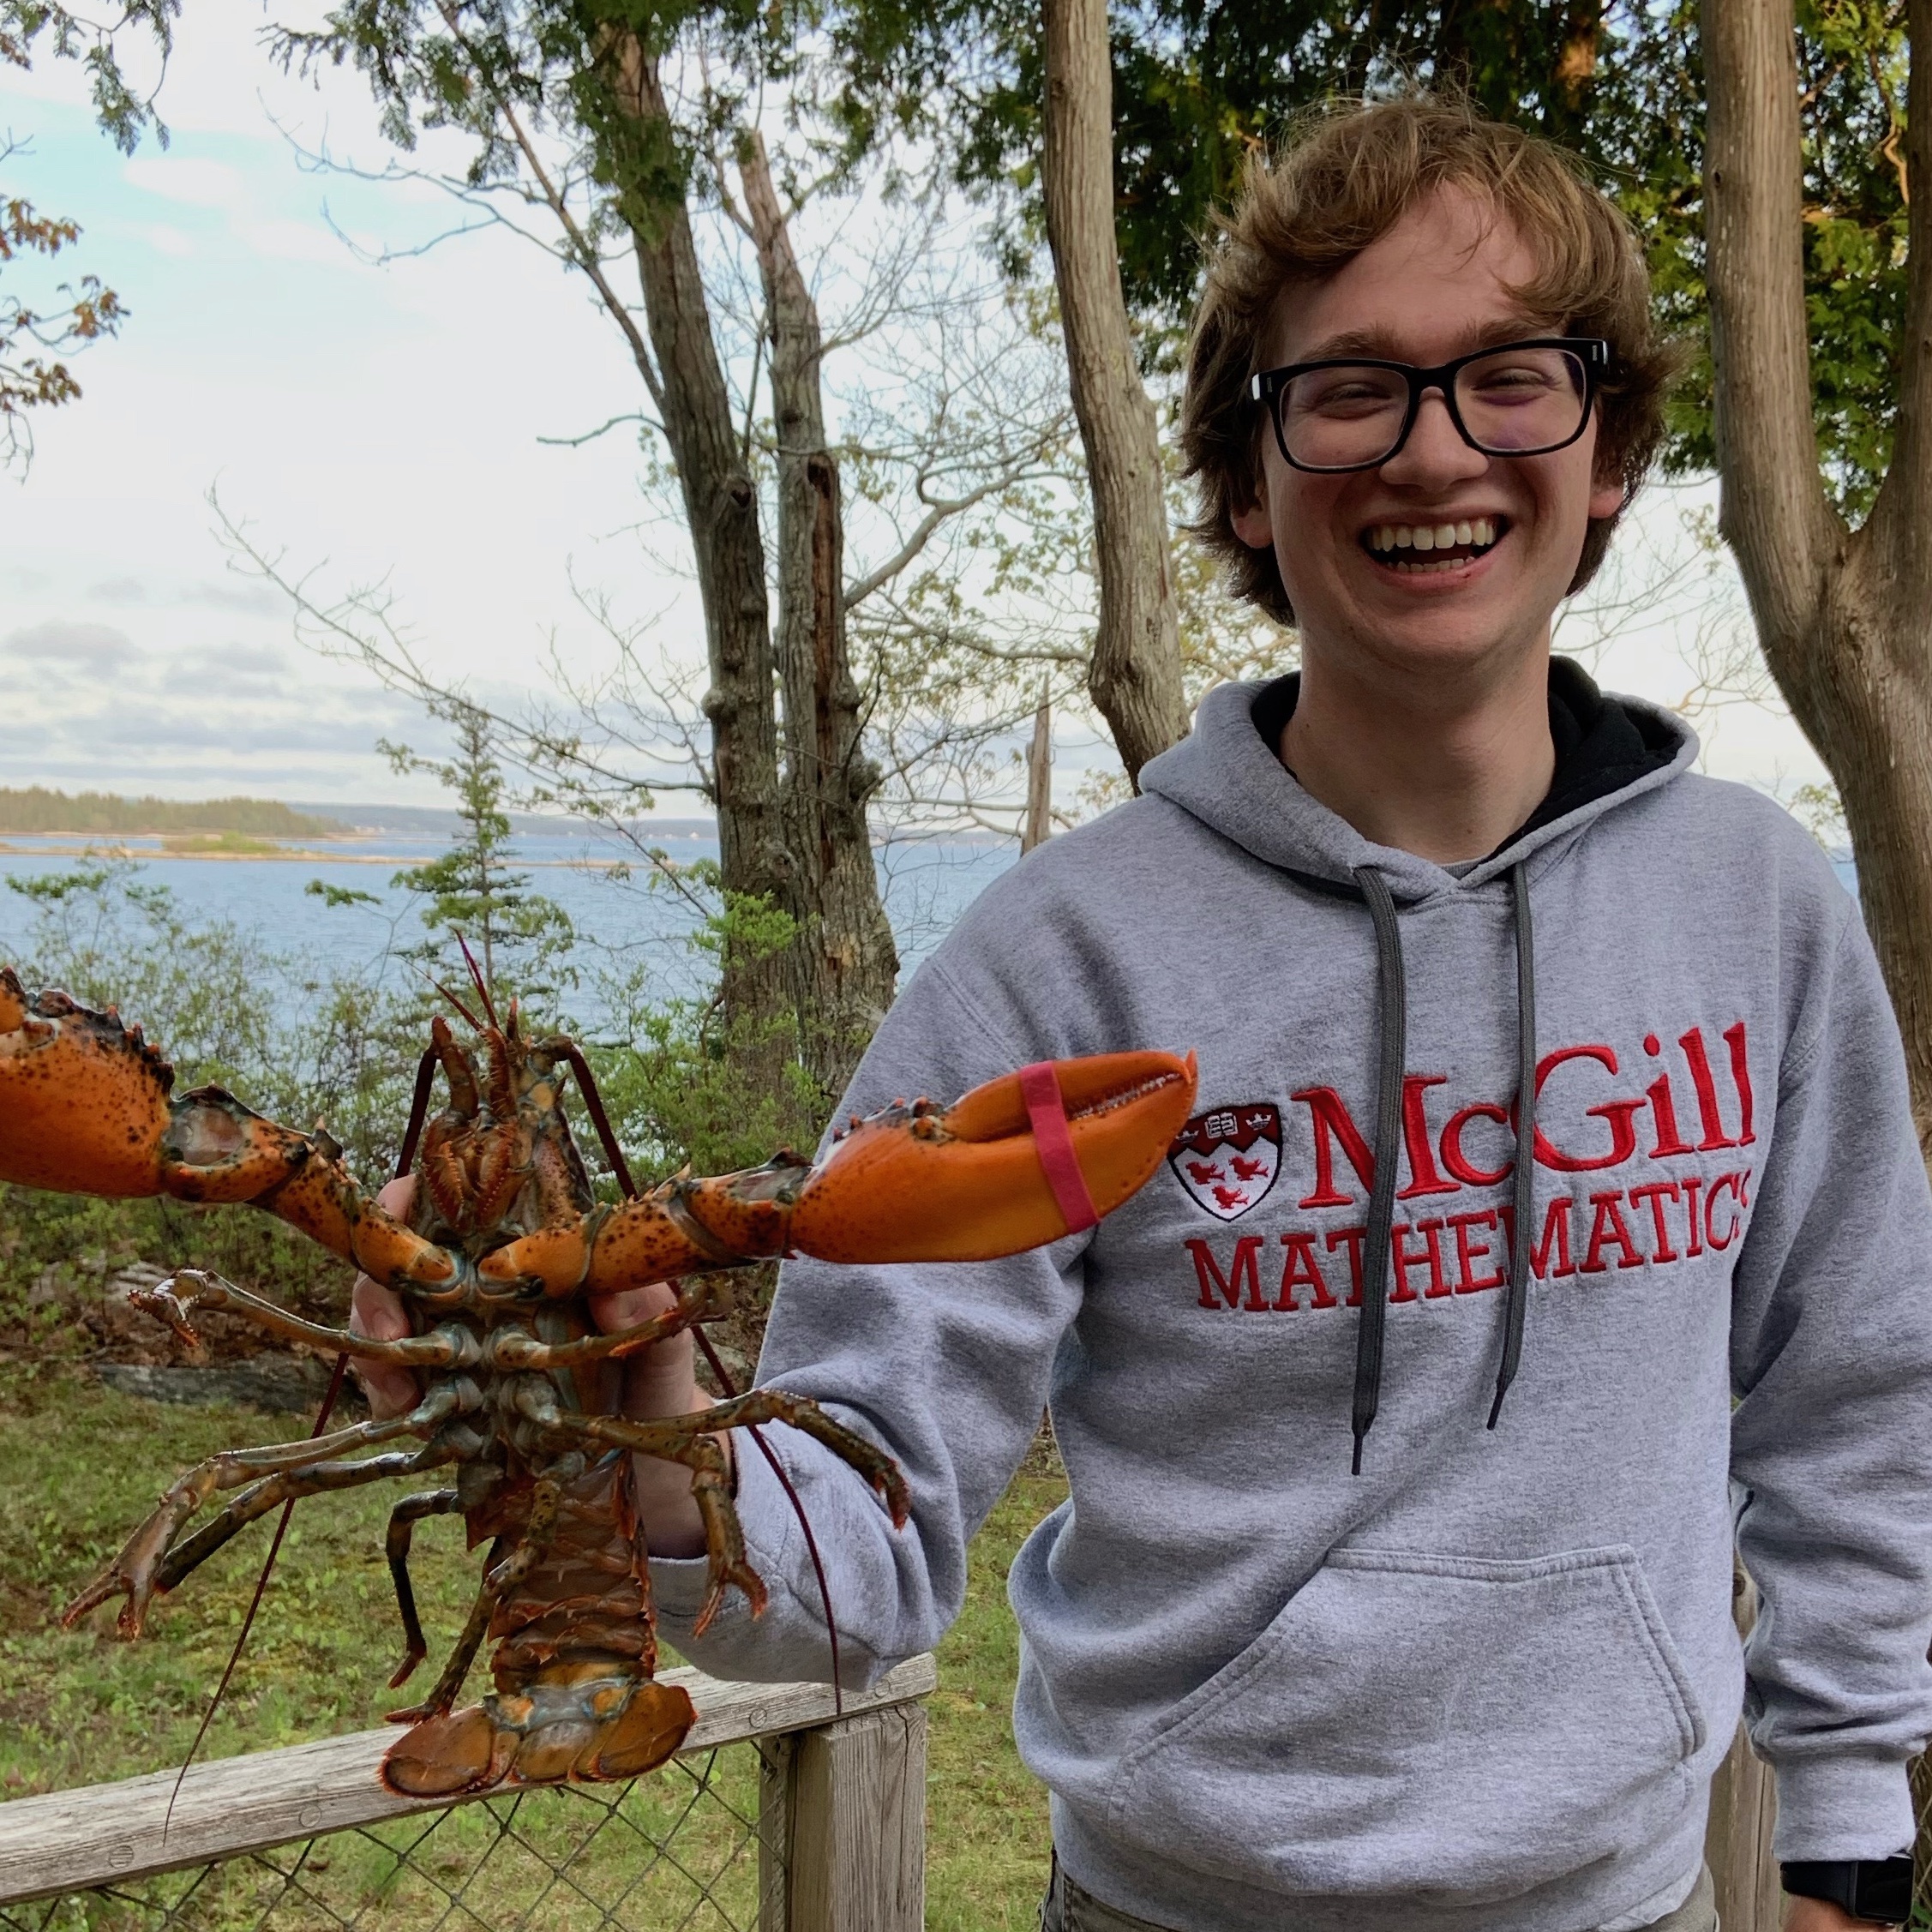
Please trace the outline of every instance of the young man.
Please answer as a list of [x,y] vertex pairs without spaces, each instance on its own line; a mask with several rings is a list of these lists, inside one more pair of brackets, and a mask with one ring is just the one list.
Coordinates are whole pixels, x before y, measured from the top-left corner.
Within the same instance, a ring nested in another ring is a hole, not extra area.
[[[1251,179],[1209,274],[1183,418],[1209,539],[1235,563],[1248,595],[1299,627],[1300,677],[1209,693],[1191,737],[1143,771],[1142,798],[1036,852],[981,897],[887,1017],[849,1096],[860,1110],[912,1091],[947,1096],[1023,1061],[1149,1045],[1199,1052],[1203,1111],[1143,1192],[1093,1232],[1000,1264],[872,1270],[789,1264],[760,1372],[833,1406],[900,1459],[915,1506],[899,1535],[848,1468],[795,1434],[774,1436],[827,1556],[843,1658],[855,1681],[935,1642],[962,1603],[967,1546],[1051,1405],[1072,1496],[1028,1541],[1011,1581],[1024,1645],[1015,1727],[1024,1758],[1051,1789],[1058,1864],[1048,1927],[1257,1932],[1710,1932],[1701,1852],[1708,1785],[1743,1709],[1779,1779],[1779,1836],[1803,1932],[1845,1926],[1913,1835],[1905,1766],[1932,1728],[1932,1215],[1891,1013],[1855,910],[1812,843],[1767,801],[1693,775],[1690,732],[1549,658],[1552,610],[1591,572],[1657,441],[1660,376],[1639,253],[1615,214],[1550,147],[1413,99],[1332,117]],[[752,1677],[824,1676],[827,1635],[796,1523],[760,1459],[740,1458],[738,1507],[772,1604],[755,1623],[736,1599],[701,1641],[689,1635],[704,1570],[684,1473],[638,1465],[665,1634],[707,1669]],[[667,1346],[633,1380],[634,1413],[700,1407],[685,1347]],[[1765,1604],[1744,1656],[1731,1619],[1733,1533]]]

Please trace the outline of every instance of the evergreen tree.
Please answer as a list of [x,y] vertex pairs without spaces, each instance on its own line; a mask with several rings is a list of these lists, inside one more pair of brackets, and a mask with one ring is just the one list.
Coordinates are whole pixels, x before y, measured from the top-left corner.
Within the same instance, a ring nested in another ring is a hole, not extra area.
[[455,957],[459,938],[468,944],[499,1006],[513,996],[553,1005],[561,987],[575,983],[567,957],[574,935],[568,915],[555,901],[530,890],[530,874],[512,868],[512,827],[503,805],[507,784],[496,743],[495,723],[487,712],[459,699],[430,700],[430,714],[451,726],[453,743],[447,759],[426,758],[407,746],[382,741],[378,744],[399,772],[433,776],[452,796],[461,830],[456,843],[438,858],[395,873],[393,884],[424,897],[422,920],[433,936],[411,955],[438,973],[461,971]]

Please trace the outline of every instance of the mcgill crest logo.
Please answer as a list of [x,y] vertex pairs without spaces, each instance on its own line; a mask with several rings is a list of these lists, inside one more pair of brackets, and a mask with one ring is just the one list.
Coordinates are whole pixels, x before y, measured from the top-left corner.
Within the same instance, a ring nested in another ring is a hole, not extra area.
[[1282,1132],[1279,1109],[1269,1103],[1243,1103],[1209,1110],[1189,1120],[1176,1137],[1169,1150],[1170,1165],[1185,1191],[1197,1203],[1223,1222],[1236,1220],[1263,1201],[1273,1187],[1281,1165]]

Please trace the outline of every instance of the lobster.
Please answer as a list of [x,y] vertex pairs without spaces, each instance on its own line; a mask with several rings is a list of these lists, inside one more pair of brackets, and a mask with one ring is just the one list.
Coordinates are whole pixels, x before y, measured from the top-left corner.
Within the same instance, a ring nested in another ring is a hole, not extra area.
[[[417,1183],[400,1218],[363,1193],[324,1128],[305,1135],[260,1116],[219,1086],[171,1097],[173,1069],[140,1030],[54,990],[30,997],[11,968],[0,968],[0,1180],[57,1191],[248,1205],[278,1216],[401,1297],[414,1332],[385,1341],[315,1323],[218,1276],[189,1269],[131,1298],[193,1344],[198,1309],[232,1310],[289,1344],[418,1373],[422,1395],[408,1412],[265,1447],[222,1451],[184,1473],[62,1616],[66,1626],[117,1597],[120,1634],[137,1638],[150,1606],[250,1523],[312,1494],[453,1469],[454,1485],[408,1494],[393,1509],[386,1546],[406,1646],[395,1688],[428,1656],[407,1569],[415,1522],[459,1512],[471,1546],[490,1545],[470,1614],[428,1696],[392,1719],[410,1726],[384,1756],[381,1779],[402,1795],[440,1797],[513,1785],[633,1778],[671,1756],[696,1717],[685,1690],[658,1681],[645,1536],[631,1494],[633,1451],[687,1466],[706,1540],[707,1585],[700,1630],[735,1587],[758,1612],[766,1591],[747,1560],[720,1435],[777,1421],[810,1435],[859,1472],[903,1527],[909,1493],[891,1457],[803,1396],[758,1388],[690,1417],[639,1422],[605,1413],[604,1367],[729,1311],[722,1271],[794,1252],[848,1263],[987,1260],[1047,1243],[1121,1204],[1150,1177],[1193,1106],[1194,1059],[1148,1051],[1049,1062],[984,1083],[950,1107],[902,1101],[842,1128],[817,1164],[782,1150],[764,1166],[718,1178],[677,1177],[637,1192],[576,1043],[527,1031],[513,1001],[501,1021],[480,977],[481,1015],[447,994],[473,1045],[438,1015],[420,1065],[402,1167]],[[680,1283],[669,1311],[612,1332],[598,1332],[588,1299],[647,1283]],[[569,1073],[627,1198],[598,1203],[563,1107]],[[495,1638],[492,1693],[459,1710],[458,1700],[485,1638]],[[447,1104],[423,1125],[439,1069]]]

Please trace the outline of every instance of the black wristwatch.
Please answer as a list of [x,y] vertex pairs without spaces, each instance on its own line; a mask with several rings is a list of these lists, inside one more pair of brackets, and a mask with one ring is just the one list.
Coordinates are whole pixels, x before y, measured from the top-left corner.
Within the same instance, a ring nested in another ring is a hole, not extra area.
[[1781,1866],[1783,1889],[1790,1895],[1818,1899],[1836,1904],[1853,1917],[1890,1926],[1903,1925],[1911,1914],[1914,1863],[1908,1855],[1881,1860],[1790,1862]]

